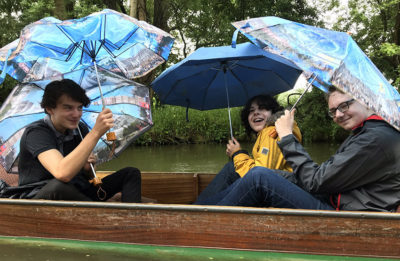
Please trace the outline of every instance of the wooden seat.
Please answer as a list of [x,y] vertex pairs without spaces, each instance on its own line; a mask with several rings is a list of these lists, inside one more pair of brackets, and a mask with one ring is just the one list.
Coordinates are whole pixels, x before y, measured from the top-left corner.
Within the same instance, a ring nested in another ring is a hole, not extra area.
[[[174,204],[190,204],[194,202],[199,194],[208,184],[214,178],[215,174],[197,173],[189,173],[185,172],[177,173],[153,172],[142,172],[142,190],[143,202],[152,202]],[[9,186],[18,186],[18,174],[11,174],[6,172],[4,168],[0,166],[0,179],[4,180]],[[100,171],[96,174],[101,178],[102,178],[114,172],[112,171]],[[117,193],[117,195],[110,200],[112,201],[120,201],[120,194]]]
[[[153,172],[142,172],[142,195],[148,198],[157,200],[157,203],[180,204],[190,204],[194,202],[199,194],[209,183],[215,176],[215,174],[201,173],[189,173],[185,172],[177,173]],[[112,173],[111,171],[104,171],[97,174],[100,178],[102,178]]]

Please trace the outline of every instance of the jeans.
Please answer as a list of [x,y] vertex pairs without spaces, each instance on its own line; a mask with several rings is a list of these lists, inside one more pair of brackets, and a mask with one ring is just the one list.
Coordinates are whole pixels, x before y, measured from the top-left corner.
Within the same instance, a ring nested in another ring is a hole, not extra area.
[[263,167],[254,167],[242,178],[237,180],[230,186],[228,188],[214,196],[210,201],[217,201],[216,205],[235,206],[271,207],[281,208],[304,209],[330,210],[334,209],[329,203],[306,191],[291,182],[274,171]]
[[238,179],[241,177],[235,171],[234,165],[232,161],[229,161],[220,171],[208,185],[200,194],[194,204],[203,205],[212,205],[218,203],[213,200],[209,200],[215,195],[222,191],[228,187]]

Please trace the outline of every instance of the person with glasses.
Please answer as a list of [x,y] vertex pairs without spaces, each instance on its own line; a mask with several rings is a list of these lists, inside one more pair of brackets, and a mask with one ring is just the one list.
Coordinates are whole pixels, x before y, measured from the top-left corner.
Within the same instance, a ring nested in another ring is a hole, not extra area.
[[400,133],[366,107],[348,95],[333,87],[329,91],[328,98],[329,114],[334,122],[346,130],[352,131],[350,135],[341,145],[335,154],[326,161],[319,165],[313,161],[300,143],[293,135],[294,111],[285,111],[285,114],[276,121],[275,126],[280,140],[278,144],[286,160],[293,169],[293,173],[259,167],[252,168],[243,178],[238,180],[229,187],[215,196],[218,201],[217,205],[269,207],[305,209],[367,211],[381,211],[394,212],[400,204]]

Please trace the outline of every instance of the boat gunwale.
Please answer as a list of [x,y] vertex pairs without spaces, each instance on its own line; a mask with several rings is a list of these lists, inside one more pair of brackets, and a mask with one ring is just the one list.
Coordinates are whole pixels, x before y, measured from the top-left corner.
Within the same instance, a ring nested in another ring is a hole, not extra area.
[[91,202],[69,201],[36,200],[31,199],[0,199],[0,205],[12,205],[54,207],[96,208],[114,209],[125,210],[143,210],[166,211],[176,211],[220,213],[274,215],[299,216],[329,217],[346,218],[379,219],[400,220],[400,213],[384,212],[372,212],[350,211],[320,210],[293,209],[271,208],[240,207],[234,206],[222,206],[200,205],[176,204],[157,204],[139,203]]

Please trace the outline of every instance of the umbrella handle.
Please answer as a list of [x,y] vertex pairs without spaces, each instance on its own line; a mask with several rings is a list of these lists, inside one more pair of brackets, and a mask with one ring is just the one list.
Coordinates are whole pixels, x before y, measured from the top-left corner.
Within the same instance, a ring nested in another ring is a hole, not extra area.
[[116,140],[116,136],[115,132],[108,132],[107,134],[106,132],[107,141],[114,141]]
[[93,183],[94,186],[98,186],[102,184],[102,180],[98,177],[93,178],[90,182]]

